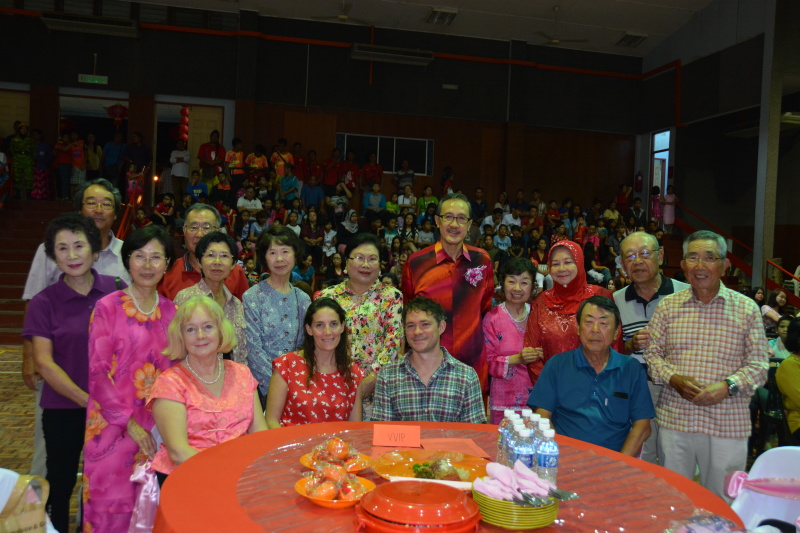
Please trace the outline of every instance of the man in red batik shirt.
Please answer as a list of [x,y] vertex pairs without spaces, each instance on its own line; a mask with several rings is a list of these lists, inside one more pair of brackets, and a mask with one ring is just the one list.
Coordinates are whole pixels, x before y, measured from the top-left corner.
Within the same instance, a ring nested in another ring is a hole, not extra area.
[[480,378],[482,390],[487,391],[488,371],[485,357],[483,332],[481,322],[484,315],[490,310],[493,291],[493,270],[490,256],[483,250],[464,243],[472,222],[470,201],[463,194],[455,193],[444,197],[440,203],[435,219],[441,234],[440,241],[412,254],[405,263],[402,276],[402,289],[404,301],[408,302],[417,296],[425,296],[439,303],[444,308],[447,318],[447,327],[441,338],[441,343],[457,359],[473,367]]

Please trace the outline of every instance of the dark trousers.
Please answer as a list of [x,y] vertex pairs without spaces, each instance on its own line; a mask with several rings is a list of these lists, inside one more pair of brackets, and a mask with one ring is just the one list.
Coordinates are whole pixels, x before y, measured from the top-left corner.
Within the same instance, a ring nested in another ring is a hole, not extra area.
[[71,164],[61,164],[58,166],[59,178],[57,184],[57,190],[59,198],[69,198],[70,192],[72,169],[73,168]]
[[81,408],[75,409],[50,409],[44,408],[42,416],[42,424],[47,456],[46,462],[47,470],[47,480],[50,485],[50,492],[47,504],[48,511],[51,520],[56,530],[65,532],[69,530],[69,503],[76,481],[80,456],[83,446],[86,421],[86,410]]

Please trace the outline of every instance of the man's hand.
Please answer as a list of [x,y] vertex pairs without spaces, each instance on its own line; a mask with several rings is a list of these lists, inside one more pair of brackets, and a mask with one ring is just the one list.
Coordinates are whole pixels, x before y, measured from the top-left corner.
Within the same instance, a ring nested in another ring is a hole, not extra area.
[[723,381],[721,382],[716,382],[702,389],[700,393],[696,395],[692,401],[697,405],[702,406],[708,406],[715,405],[720,403],[729,396],[727,383]]
[[677,374],[673,374],[669,381],[669,385],[677,391],[680,395],[680,396],[689,401],[694,401],[695,397],[702,391],[702,385],[693,378],[691,377]]
[[22,371],[22,375],[25,385],[33,391],[37,391],[42,378],[35,370],[35,364],[32,352],[32,342],[25,340],[23,344]]
[[632,339],[631,346],[632,344],[633,351],[640,352],[645,350],[649,346],[650,342],[650,336],[648,328],[645,327],[637,332]]

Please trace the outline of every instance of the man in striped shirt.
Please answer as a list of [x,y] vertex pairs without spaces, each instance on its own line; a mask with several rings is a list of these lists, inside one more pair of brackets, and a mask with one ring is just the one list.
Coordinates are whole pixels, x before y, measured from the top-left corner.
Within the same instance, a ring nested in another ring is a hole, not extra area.
[[663,466],[692,479],[697,464],[703,486],[725,499],[724,482],[726,474],[746,468],[747,442],[751,427],[748,405],[754,390],[765,382],[768,368],[768,346],[758,306],[749,298],[721,284],[721,277],[729,265],[726,255],[726,241],[709,230],[692,233],[683,243],[684,256],[681,265],[692,288],[664,297],[649,323],[650,343],[644,354],[652,380],[666,384],[660,396],[656,409],[659,426],[659,442],[663,455]]
[[[658,304],[667,296],[684,289],[689,288],[688,284],[668,278],[659,272],[659,268],[663,261],[663,253],[656,238],[651,234],[643,232],[635,232],[626,237],[620,245],[622,265],[627,277],[633,282],[628,287],[615,292],[613,298],[621,314],[624,345],[623,353],[630,355],[646,367],[642,354],[649,343],[650,337],[647,326]],[[655,464],[659,464],[661,455],[658,446],[658,429],[657,418],[650,420],[651,433],[644,445],[641,458]],[[648,380],[648,386],[653,405],[656,405],[663,386]]]

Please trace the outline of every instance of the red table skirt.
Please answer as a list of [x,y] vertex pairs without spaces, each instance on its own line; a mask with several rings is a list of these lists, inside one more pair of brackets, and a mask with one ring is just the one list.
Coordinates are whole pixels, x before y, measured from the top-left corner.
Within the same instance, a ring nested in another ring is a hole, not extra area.
[[[269,430],[237,439],[202,452],[177,468],[163,486],[154,533],[298,531],[346,532],[354,530],[354,508],[332,510],[319,507],[296,494],[292,487],[306,469],[299,464],[299,457],[333,434],[340,434],[364,453],[371,454],[372,422],[346,422],[308,425]],[[671,521],[689,517],[695,508],[702,508],[740,523],[738,517],[724,501],[691,480],[658,466],[574,439],[556,436],[562,450],[558,478],[559,487],[580,493],[581,499],[561,503],[557,522],[539,531],[568,532],[609,531],[662,532]],[[407,424],[421,426],[423,438],[459,437],[472,439],[494,458],[498,426],[474,424],[413,422]],[[379,483],[385,482],[369,469],[358,474]],[[481,522],[480,531],[505,531]]]

